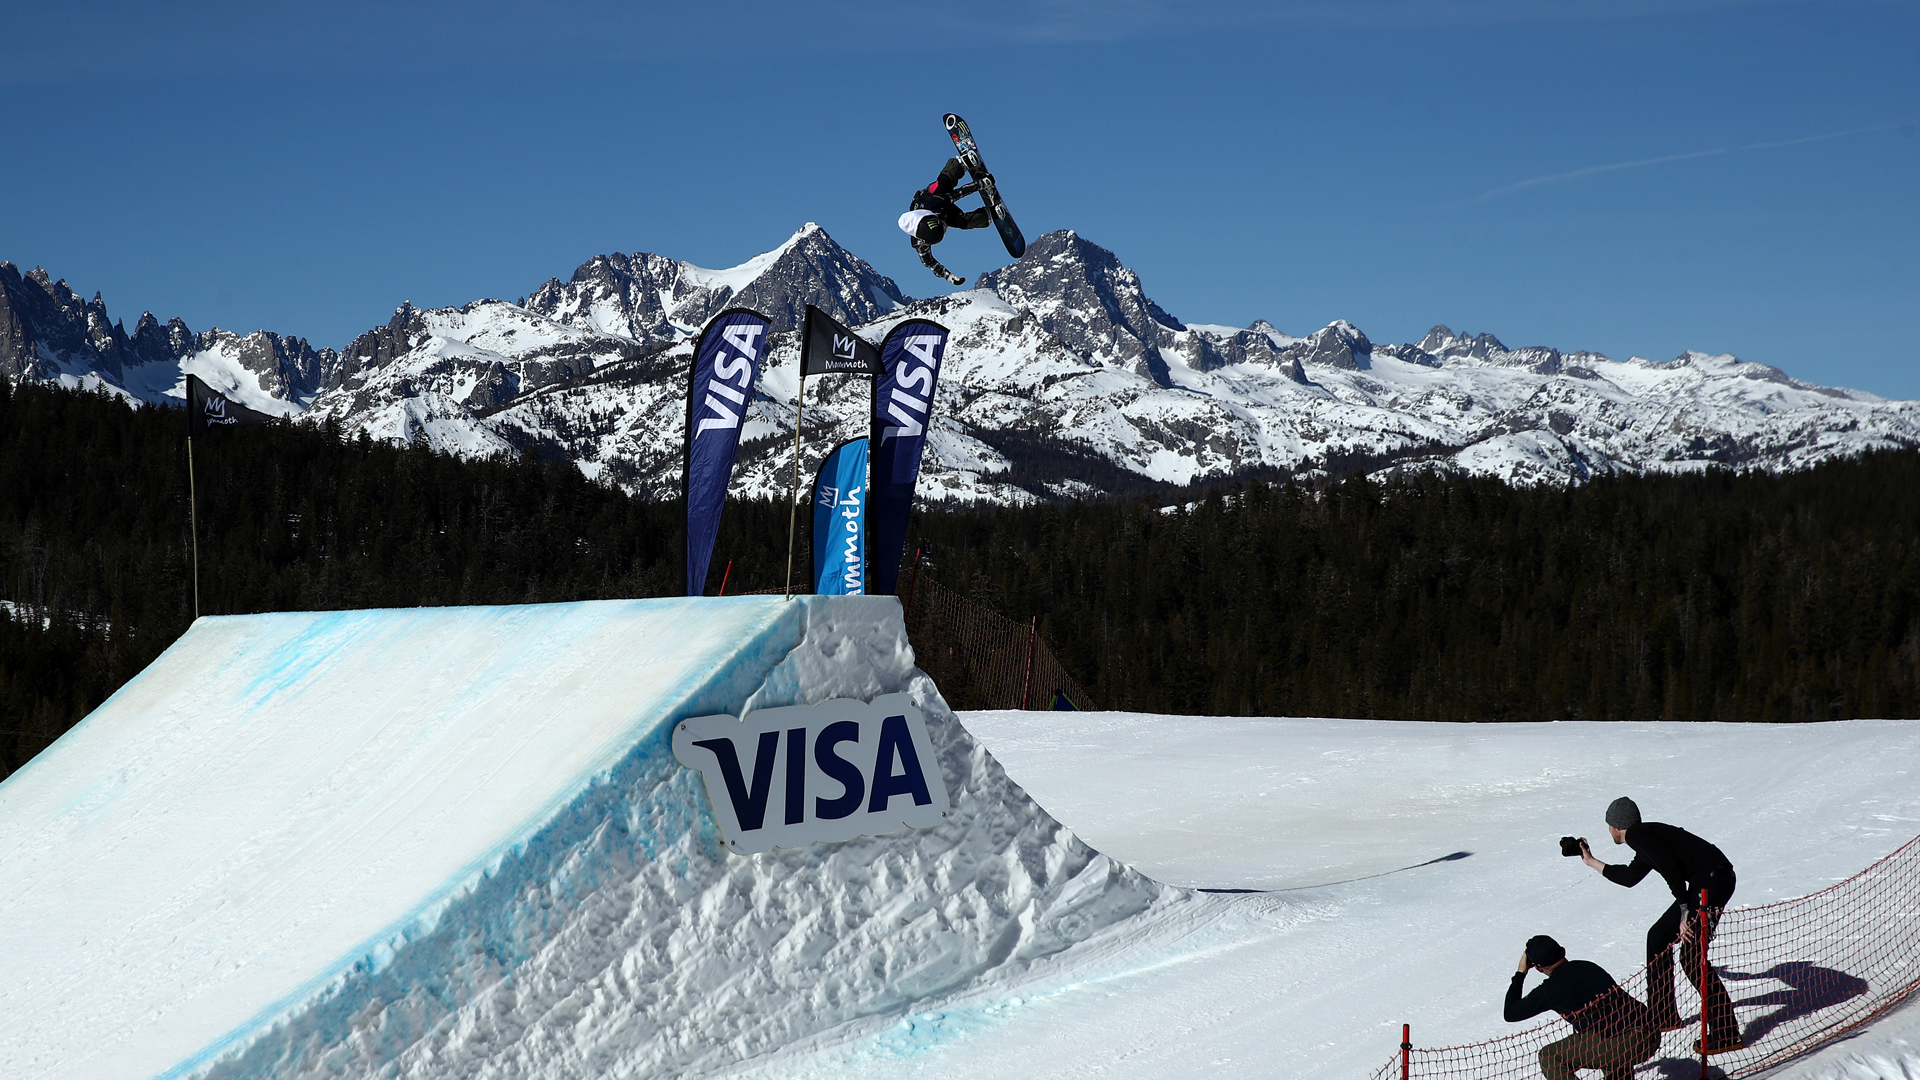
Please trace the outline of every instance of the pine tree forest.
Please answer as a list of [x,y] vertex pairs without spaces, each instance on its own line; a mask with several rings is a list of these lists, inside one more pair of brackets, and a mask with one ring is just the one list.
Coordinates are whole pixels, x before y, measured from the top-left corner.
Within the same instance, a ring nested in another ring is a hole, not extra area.
[[[1194,492],[1183,507],[1119,500],[916,513],[907,547],[924,552],[921,573],[1017,620],[1036,615],[1051,649],[1102,708],[1174,713],[1364,717],[1437,721],[1648,720],[1789,722],[1920,715],[1920,451],[1893,451],[1782,475],[1736,472],[1603,478],[1575,487],[1513,488],[1492,479],[1348,478],[1325,483],[1247,482]],[[342,436],[336,429],[284,423],[203,435],[192,449],[202,614],[665,596],[681,592],[683,536],[679,503],[644,501],[587,480],[569,463],[536,456],[480,462]],[[194,600],[185,415],[41,384],[0,385],[0,777],[16,770],[156,657],[192,623]],[[778,501],[736,500],[724,515],[709,592],[731,561],[730,593],[781,587],[786,576],[786,507]]]

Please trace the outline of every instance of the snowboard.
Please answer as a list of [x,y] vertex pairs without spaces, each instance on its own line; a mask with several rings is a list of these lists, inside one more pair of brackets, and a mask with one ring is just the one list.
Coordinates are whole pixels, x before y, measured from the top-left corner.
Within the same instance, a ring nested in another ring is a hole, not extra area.
[[1016,259],[1023,255],[1025,248],[1024,238],[1001,198],[994,180],[986,168],[966,121],[955,113],[944,114],[943,122],[956,148],[956,155],[975,183],[1009,254]]

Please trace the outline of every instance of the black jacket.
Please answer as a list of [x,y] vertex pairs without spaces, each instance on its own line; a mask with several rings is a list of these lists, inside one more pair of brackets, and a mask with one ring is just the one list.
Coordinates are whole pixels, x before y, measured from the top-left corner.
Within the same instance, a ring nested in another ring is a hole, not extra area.
[[1657,871],[1666,882],[1673,895],[1691,910],[1698,908],[1698,891],[1708,885],[1708,876],[1730,874],[1732,870],[1729,860],[1716,846],[1678,827],[1658,822],[1644,822],[1627,828],[1624,842],[1636,852],[1633,861],[1626,865],[1610,865],[1602,872],[1607,879],[1625,887],[1637,885],[1650,872]]
[[1568,960],[1556,969],[1533,992],[1521,996],[1525,972],[1515,972],[1505,999],[1504,1016],[1508,1022],[1519,1022],[1551,1009],[1564,1017],[1576,1031],[1598,1030],[1601,1035],[1609,1037],[1634,1029],[1651,1028],[1647,1007],[1618,986],[1607,972],[1595,963],[1583,960]]

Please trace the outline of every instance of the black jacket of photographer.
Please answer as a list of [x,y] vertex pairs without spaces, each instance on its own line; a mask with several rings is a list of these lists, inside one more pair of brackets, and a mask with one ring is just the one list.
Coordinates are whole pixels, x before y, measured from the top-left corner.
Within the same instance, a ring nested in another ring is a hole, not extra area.
[[1678,827],[1658,822],[1643,822],[1625,829],[1625,842],[1636,854],[1629,865],[1608,865],[1602,873],[1608,880],[1626,887],[1637,885],[1650,872],[1658,872],[1665,881],[1675,898],[1692,911],[1699,906],[1699,890],[1706,886],[1717,891],[1730,888],[1733,871],[1730,862],[1717,846]]
[[1595,1031],[1603,1037],[1612,1037],[1632,1030],[1650,1028],[1650,1016],[1645,1005],[1621,988],[1605,970],[1590,960],[1568,960],[1558,966],[1533,992],[1521,995],[1526,972],[1515,972],[1504,1002],[1504,1019],[1509,1022],[1523,1021],[1550,1009],[1560,1014],[1578,1032]]

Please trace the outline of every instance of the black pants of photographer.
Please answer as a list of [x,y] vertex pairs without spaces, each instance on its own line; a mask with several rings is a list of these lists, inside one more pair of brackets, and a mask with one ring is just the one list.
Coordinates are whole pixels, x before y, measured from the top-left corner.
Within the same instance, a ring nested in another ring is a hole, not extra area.
[[[1650,929],[1647,940],[1648,958],[1648,1004],[1654,1020],[1662,1028],[1678,1027],[1680,1022],[1676,1005],[1673,973],[1674,951],[1671,947],[1679,938],[1683,918],[1699,918],[1677,899]],[[1705,988],[1700,985],[1701,940],[1697,933],[1693,940],[1682,945],[1679,951],[1682,969],[1706,1003],[1709,1045],[1717,1044],[1738,1035],[1738,1025],[1730,998],[1719,976],[1709,968]],[[1708,893],[1708,938],[1717,926],[1719,915],[1735,889],[1735,874],[1730,870],[1710,874],[1705,883]]]

